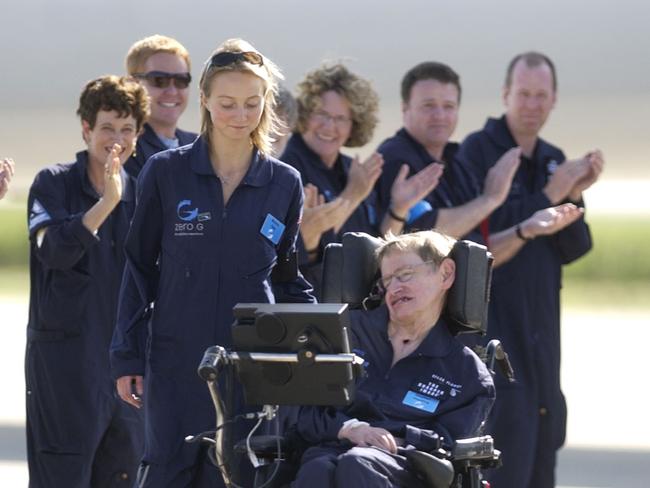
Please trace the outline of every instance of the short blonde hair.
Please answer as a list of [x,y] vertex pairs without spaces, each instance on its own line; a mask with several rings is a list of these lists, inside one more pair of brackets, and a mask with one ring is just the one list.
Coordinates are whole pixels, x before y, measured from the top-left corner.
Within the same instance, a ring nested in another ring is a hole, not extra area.
[[376,251],[378,265],[381,266],[382,261],[386,256],[395,252],[406,253],[411,252],[416,254],[425,262],[432,262],[436,270],[444,260],[449,257],[456,241],[457,240],[445,234],[431,230],[399,235],[395,236],[391,234],[387,235],[383,243]]
[[[276,98],[278,91],[278,81],[283,78],[279,69],[274,63],[264,56],[248,42],[242,39],[236,38],[224,41],[211,55],[204,65],[199,84],[202,99],[210,97],[211,82],[217,74],[225,72],[244,72],[253,74],[263,81],[265,90],[264,101],[264,107],[259,124],[251,134],[251,141],[260,153],[266,156],[272,154],[273,135],[281,130],[282,124],[275,112]],[[242,60],[223,66],[212,66],[211,61],[214,56],[223,52],[239,53],[244,52],[253,52],[262,56],[263,62],[261,66]],[[213,125],[210,114],[201,101],[201,133],[209,143]]]
[[379,98],[369,81],[349,71],[343,64],[326,64],[308,73],[305,78],[298,86],[298,119],[297,128],[298,132],[304,133],[307,129],[309,118],[321,103],[321,96],[328,91],[333,91],[346,99],[349,104],[352,117],[352,126],[350,136],[343,146],[352,147],[360,147],[370,141],[378,121]]
[[175,39],[162,35],[156,34],[137,41],[130,48],[127,54],[125,61],[127,73],[132,76],[137,73],[141,73],[147,60],[153,55],[159,53],[167,53],[177,55],[185,61],[189,73],[191,70],[191,65],[189,53],[185,47]]

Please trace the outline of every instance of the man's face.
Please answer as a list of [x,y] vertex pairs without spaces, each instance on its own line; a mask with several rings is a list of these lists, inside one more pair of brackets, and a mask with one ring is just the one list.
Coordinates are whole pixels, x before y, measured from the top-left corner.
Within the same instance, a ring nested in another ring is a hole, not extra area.
[[[151,105],[150,123],[155,126],[171,127],[175,130],[178,120],[188,105],[189,88],[178,88],[174,82],[169,82],[167,86],[163,88],[155,86],[156,85],[147,80],[143,82],[149,94]],[[145,62],[143,72],[148,73],[156,71],[175,74],[183,74],[188,72],[188,68],[184,59],[179,56],[169,53],[162,52],[151,55]]]
[[418,81],[412,86],[409,101],[402,105],[404,126],[414,138],[428,149],[433,148],[437,149],[444,148],[455,129],[458,121],[459,101],[459,90],[453,83],[444,83],[431,79]]
[[515,65],[512,75],[511,85],[504,88],[503,98],[506,109],[506,117],[511,131],[516,135],[537,136],[541,130],[555,104],[556,96],[553,86],[553,76],[550,68],[546,63],[533,67],[528,67],[522,59]]

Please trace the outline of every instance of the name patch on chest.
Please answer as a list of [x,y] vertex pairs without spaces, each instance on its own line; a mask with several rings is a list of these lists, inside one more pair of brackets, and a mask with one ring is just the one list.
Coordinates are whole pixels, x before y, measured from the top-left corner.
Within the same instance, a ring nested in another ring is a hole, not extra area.
[[269,213],[266,217],[262,226],[260,230],[260,233],[269,240],[275,245],[279,243],[285,229],[285,225],[279,220],[273,216]]
[[439,404],[439,400],[412,391],[408,391],[405,396],[402,403],[411,407],[431,413],[435,412]]

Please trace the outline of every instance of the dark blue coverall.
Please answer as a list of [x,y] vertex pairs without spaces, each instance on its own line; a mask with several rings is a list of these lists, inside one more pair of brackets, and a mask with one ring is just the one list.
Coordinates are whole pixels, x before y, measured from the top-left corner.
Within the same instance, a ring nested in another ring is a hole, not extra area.
[[[340,154],[333,168],[328,168],[317,154],[308,147],[299,133],[294,133],[289,140],[283,154],[280,159],[295,168],[299,171],[304,185],[310,183],[316,186],[327,202],[334,200],[343,192],[347,183],[347,177],[352,161],[350,157]],[[299,258],[300,268],[304,276],[313,286],[317,297],[320,297],[322,278],[322,253],[327,244],[334,242],[340,242],[342,235],[347,232],[363,232],[375,236],[379,234],[379,226],[380,222],[376,204],[376,196],[374,190],[355,210],[337,234],[332,229],[322,235],[319,245],[319,258],[314,262],[310,263],[301,238],[298,239]]]
[[[145,123],[143,127],[143,132],[139,136],[137,140],[135,152],[125,163],[124,167],[129,174],[137,178],[148,159],[155,154],[169,148],[163,143],[149,124]],[[197,137],[196,133],[186,131],[176,128],[175,135],[178,140],[179,147],[192,143]]]
[[444,319],[440,319],[416,350],[392,366],[393,350],[387,332],[389,318],[387,308],[383,305],[373,311],[355,311],[351,313],[351,342],[355,353],[363,357],[366,376],[359,381],[353,403],[345,408],[302,407],[299,415],[298,432],[307,442],[317,445],[305,451],[294,488],[357,487],[363,488],[397,486],[420,487],[420,483],[407,469],[405,458],[399,453],[394,455],[377,448],[354,447],[350,442],[338,440],[337,435],[344,422],[353,418],[387,430],[403,441],[404,446],[424,450],[433,450],[439,435],[444,437],[443,445],[448,447],[457,439],[477,435],[489,413],[495,394],[493,381],[486,367],[475,354],[452,336]]
[[[121,294],[119,315],[111,350],[111,362],[114,378],[130,375],[144,375],[145,449],[139,475],[139,487],[222,486],[220,476],[204,457],[198,444],[184,444],[184,436],[215,429],[215,413],[206,385],[197,375],[196,370],[206,348],[215,344],[231,346],[232,307],[239,302],[273,303],[277,301],[313,302],[309,285],[298,272],[295,257],[295,241],[302,209],[303,193],[299,175],[294,169],[272,158],[266,158],[254,152],[249,170],[224,207],[221,182],[212,169],[207,142],[201,137],[191,145],[159,153],[151,158],[140,175],[137,206],[126,244],[127,268]],[[241,406],[235,405],[233,414],[241,412]],[[142,338],[148,335],[146,353]],[[147,310],[152,308],[150,321]]]
[[[408,164],[410,171],[409,177],[420,171],[433,162],[438,162],[444,165],[444,171],[438,185],[424,198],[433,207],[414,221],[407,224],[404,231],[427,230],[435,228],[439,209],[457,207],[479,196],[478,187],[470,169],[454,160],[459,145],[450,141],[444,148],[442,161],[435,161],[426,148],[411,136],[406,129],[402,127],[394,136],[387,139],[376,150],[384,156],[384,165],[382,173],[377,183],[379,207],[382,213],[386,212],[390,204],[391,188],[400,169],[403,164]],[[467,237],[481,243],[480,233],[473,232]]]
[[[495,487],[553,487],[556,452],[564,443],[566,426],[566,403],[560,387],[560,297],[562,266],[582,256],[591,249],[591,239],[588,227],[582,218],[565,229],[551,236],[539,237],[527,243],[512,260],[495,269],[493,275],[487,339],[499,338],[508,353],[518,381],[511,385],[497,374],[497,399],[487,429],[495,438],[495,447],[503,452],[503,467],[489,475]],[[522,162],[515,176],[506,202],[489,217],[490,232],[497,232],[522,222],[536,211],[552,205],[542,190],[556,167],[566,161],[562,151],[539,138],[532,158],[522,157]],[[508,150],[516,145],[504,117],[497,119],[489,119],[482,130],[468,136],[459,149],[457,157],[473,167],[478,181],[483,181],[488,170]]]
[[[118,399],[110,373],[108,353],[117,313],[118,294],[125,261],[123,247],[135,204],[135,181],[122,169],[123,194],[120,202],[94,236],[82,223],[83,216],[99,199],[87,176],[88,152],[79,152],[74,163],[56,165],[42,170],[35,178],[28,199],[30,247],[30,302],[25,369],[27,393],[27,440],[30,487],[101,487],[132,486],[144,440],[142,414]],[[47,228],[40,248],[37,244],[37,232]]]

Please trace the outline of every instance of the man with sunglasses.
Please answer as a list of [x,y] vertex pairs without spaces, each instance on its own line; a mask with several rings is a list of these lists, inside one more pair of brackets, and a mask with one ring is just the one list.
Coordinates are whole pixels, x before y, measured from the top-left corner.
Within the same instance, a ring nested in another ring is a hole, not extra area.
[[149,157],[161,151],[191,144],[197,137],[196,133],[184,131],[177,128],[178,120],[187,107],[191,77],[191,65],[188,51],[175,39],[160,35],[154,35],[137,41],[129,50],[126,59],[127,73],[141,82],[149,94],[151,107],[151,116],[138,140],[136,151],[125,165],[125,169],[136,178]]

